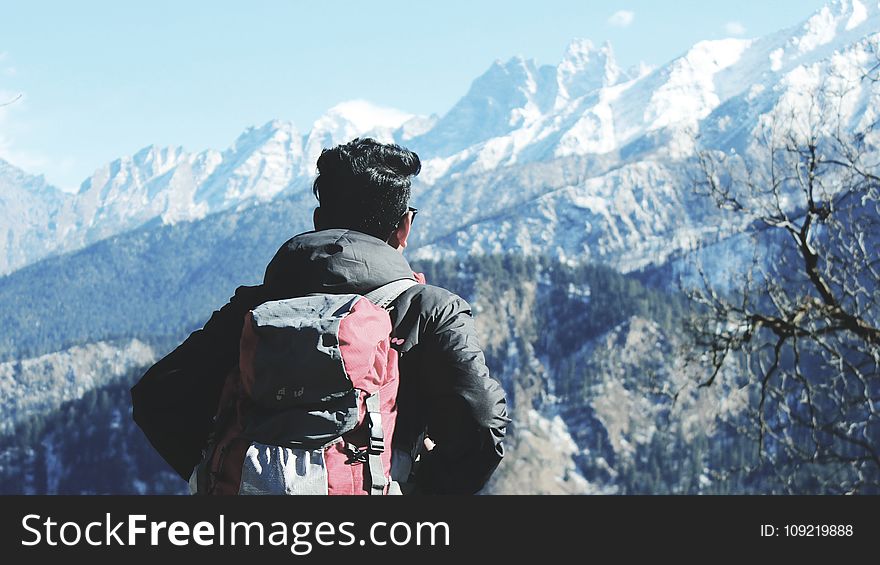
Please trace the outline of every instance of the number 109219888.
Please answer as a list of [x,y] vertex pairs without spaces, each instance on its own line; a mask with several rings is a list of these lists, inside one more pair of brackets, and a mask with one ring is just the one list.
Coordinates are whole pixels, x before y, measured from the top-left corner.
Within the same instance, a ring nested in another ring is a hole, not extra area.
[[761,537],[849,537],[853,536],[853,526],[850,524],[787,524],[781,527],[769,524],[765,524],[761,526]]

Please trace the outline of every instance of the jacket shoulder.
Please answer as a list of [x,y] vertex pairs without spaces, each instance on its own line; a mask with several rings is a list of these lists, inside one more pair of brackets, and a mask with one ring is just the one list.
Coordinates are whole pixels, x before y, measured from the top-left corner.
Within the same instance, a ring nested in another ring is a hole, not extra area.
[[463,312],[470,313],[471,307],[465,299],[445,288],[428,284],[415,286],[407,291],[401,298],[405,298],[409,294],[410,307],[417,307],[423,318],[430,320]]
[[402,349],[407,350],[420,341],[425,334],[434,334],[442,330],[450,322],[463,316],[471,317],[471,307],[464,299],[447,289],[429,284],[419,284],[408,289],[392,302],[390,312],[396,336],[406,339],[406,344]]

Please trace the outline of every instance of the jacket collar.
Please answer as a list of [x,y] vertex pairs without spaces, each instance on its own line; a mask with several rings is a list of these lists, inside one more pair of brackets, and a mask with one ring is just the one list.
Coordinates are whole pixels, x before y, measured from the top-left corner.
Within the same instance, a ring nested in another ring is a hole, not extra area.
[[337,294],[348,293],[363,294],[392,281],[407,278],[414,278],[411,267],[401,253],[376,237],[355,230],[332,229],[302,233],[292,238],[281,247],[267,268],[263,283],[276,295],[295,296],[318,292]]

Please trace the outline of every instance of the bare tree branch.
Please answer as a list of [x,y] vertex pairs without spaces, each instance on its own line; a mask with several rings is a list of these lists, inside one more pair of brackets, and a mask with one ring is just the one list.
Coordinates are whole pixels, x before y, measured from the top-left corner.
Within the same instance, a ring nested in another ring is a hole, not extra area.
[[[694,354],[707,371],[696,383],[697,388],[715,387],[726,370],[744,371],[745,382],[753,389],[752,425],[739,425],[738,432],[755,439],[764,472],[773,472],[784,488],[794,490],[794,477],[809,465],[815,477],[830,489],[857,492],[880,489],[880,259],[880,154],[874,121],[853,132],[849,128],[844,100],[854,89],[840,80],[833,86],[812,94],[800,110],[767,115],[747,155],[732,155],[708,149],[699,153],[694,191],[711,199],[733,225],[748,225],[761,252],[740,286],[722,292],[721,286],[731,287],[729,277],[698,270],[700,285],[688,291],[696,312],[689,326]],[[880,85],[880,58],[864,75]]]
[[0,103],[0,107],[2,107],[10,105],[22,98],[23,94],[18,94],[17,96],[10,100],[2,103]]

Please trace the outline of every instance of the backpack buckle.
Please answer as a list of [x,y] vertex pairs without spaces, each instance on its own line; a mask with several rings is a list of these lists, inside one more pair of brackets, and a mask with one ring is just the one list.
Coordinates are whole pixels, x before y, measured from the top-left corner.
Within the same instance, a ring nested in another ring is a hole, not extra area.
[[366,398],[366,402],[369,430],[369,451],[373,454],[379,454],[385,451],[384,438],[384,434],[381,417],[379,396],[378,392]]
[[377,438],[372,436],[370,438],[368,450],[370,453],[379,454],[383,453],[385,448],[384,444],[384,440],[381,436]]
[[369,453],[369,448],[359,449],[354,445],[347,442],[345,449],[348,454],[348,459],[344,462],[349,465],[357,463],[366,463]]

